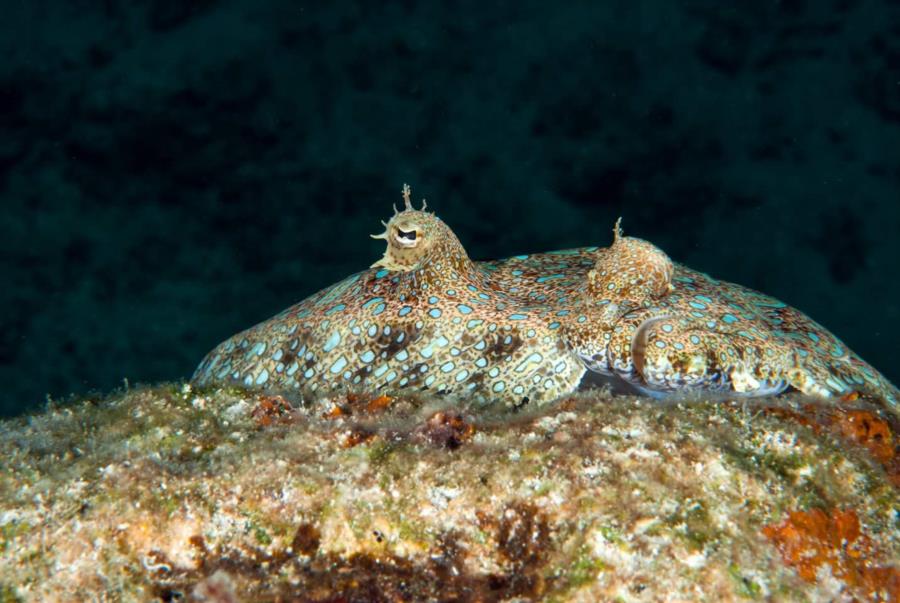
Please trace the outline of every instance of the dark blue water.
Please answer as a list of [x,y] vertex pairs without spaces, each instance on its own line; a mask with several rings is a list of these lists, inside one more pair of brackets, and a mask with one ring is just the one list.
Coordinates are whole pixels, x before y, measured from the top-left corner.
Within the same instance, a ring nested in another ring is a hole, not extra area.
[[390,214],[405,181],[450,225],[475,259],[609,242],[614,219],[622,215],[625,232],[661,245],[676,261],[779,297],[826,325],[896,383],[900,304],[900,3],[895,1],[599,2],[334,2],[323,8],[295,2],[149,0],[96,2],[3,2],[0,74],[0,257],[3,281],[0,301],[0,412],[21,413],[52,397],[109,390],[123,384],[185,378],[212,345],[379,258],[384,244],[368,238]]

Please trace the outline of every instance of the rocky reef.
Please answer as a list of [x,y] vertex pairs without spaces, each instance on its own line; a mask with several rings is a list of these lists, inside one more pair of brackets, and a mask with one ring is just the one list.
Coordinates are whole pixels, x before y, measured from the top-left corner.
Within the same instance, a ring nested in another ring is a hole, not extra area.
[[896,424],[870,409],[830,410],[800,398],[742,404],[699,400],[666,404],[594,391],[539,408],[500,412],[467,406],[463,400],[345,394],[309,403],[229,389],[197,390],[181,383],[120,391],[104,399],[83,400],[0,424],[0,601],[103,600],[279,601],[716,600],[897,600],[900,595],[900,476]]

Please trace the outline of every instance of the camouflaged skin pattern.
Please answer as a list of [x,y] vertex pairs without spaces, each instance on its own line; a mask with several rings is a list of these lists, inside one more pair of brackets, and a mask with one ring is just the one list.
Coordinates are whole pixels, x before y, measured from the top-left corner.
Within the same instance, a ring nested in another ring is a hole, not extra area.
[[352,276],[312,296],[276,316],[223,342],[204,359],[192,379],[198,384],[229,382],[276,391],[295,390],[310,396],[348,386],[371,390],[416,387],[443,394],[465,393],[470,400],[517,405],[528,402],[544,403],[577,389],[587,368],[570,352],[558,332],[561,324],[557,309],[569,304],[568,293],[579,283],[594,261],[583,253],[581,261],[570,262],[565,255],[523,256],[504,262],[472,263],[452,231],[432,214],[412,209],[407,198],[407,209],[395,214],[380,237],[388,240],[388,252],[370,269]]
[[790,387],[807,394],[826,398],[862,395],[897,409],[898,390],[831,333],[799,311],[778,300],[742,286],[722,281],[672,262],[663,251],[643,240],[622,236],[617,223],[613,245],[597,252],[597,266],[588,273],[579,297],[580,305],[563,327],[569,345],[594,372],[619,377],[645,393],[655,397],[669,397],[690,392],[719,393],[728,396],[761,396],[778,394]]
[[779,393],[790,387],[809,394],[830,398],[863,394],[897,411],[898,390],[829,332],[797,310],[753,290],[717,280],[672,262],[660,249],[643,240],[622,236],[617,223],[613,245],[522,256],[491,262],[472,262],[452,231],[433,214],[411,208],[408,188],[404,188],[405,210],[396,213],[377,237],[387,241],[387,251],[372,267],[319,292],[274,317],[226,340],[207,355],[192,378],[196,384],[231,383],[272,391],[297,391],[310,397],[340,389],[395,390],[409,387],[444,394],[462,394],[478,402],[517,405],[527,402],[546,403],[580,388],[587,370],[624,381],[645,394],[657,397],[718,393],[727,396],[759,396]]

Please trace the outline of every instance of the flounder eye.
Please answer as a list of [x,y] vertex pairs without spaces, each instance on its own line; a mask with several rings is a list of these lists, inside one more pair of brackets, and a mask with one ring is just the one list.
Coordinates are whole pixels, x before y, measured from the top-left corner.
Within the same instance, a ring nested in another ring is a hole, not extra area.
[[402,248],[412,248],[417,246],[419,242],[418,232],[418,228],[413,227],[409,230],[405,230],[397,226],[395,228],[393,237],[396,245]]

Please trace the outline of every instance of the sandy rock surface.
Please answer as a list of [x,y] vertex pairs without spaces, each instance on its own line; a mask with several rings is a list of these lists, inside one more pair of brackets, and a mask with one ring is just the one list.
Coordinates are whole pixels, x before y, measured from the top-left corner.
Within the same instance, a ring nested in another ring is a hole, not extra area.
[[128,391],[0,424],[0,601],[108,600],[113,601],[351,601],[476,600],[636,601],[751,600],[897,600],[900,590],[896,432],[889,422],[866,410],[824,414],[795,399],[772,407],[698,401],[670,405],[594,392],[543,408],[500,412],[466,407],[464,403],[384,396],[344,395],[310,404],[232,390],[196,390],[177,384]]

